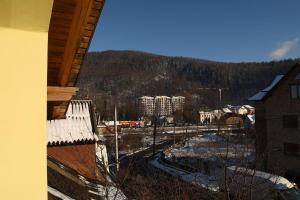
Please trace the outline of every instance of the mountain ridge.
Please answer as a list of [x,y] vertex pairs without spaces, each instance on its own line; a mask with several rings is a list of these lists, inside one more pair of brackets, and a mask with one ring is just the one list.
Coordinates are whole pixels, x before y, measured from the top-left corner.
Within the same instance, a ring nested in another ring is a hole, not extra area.
[[111,113],[112,102],[117,102],[120,108],[122,118],[136,117],[136,98],[144,95],[148,96],[165,95],[171,96],[176,95],[186,96],[189,102],[194,105],[194,114],[198,110],[204,107],[215,108],[219,105],[217,88],[229,88],[223,92],[221,105],[230,104],[239,104],[248,103],[247,98],[270,83],[275,75],[280,74],[284,74],[300,59],[289,59],[280,61],[260,62],[241,62],[237,63],[213,61],[195,58],[163,56],[155,54],[144,52],[125,50],[120,51],[112,50],[101,52],[89,52],[86,57],[79,76],[77,85],[80,89],[77,98],[90,98],[95,101],[100,112]]

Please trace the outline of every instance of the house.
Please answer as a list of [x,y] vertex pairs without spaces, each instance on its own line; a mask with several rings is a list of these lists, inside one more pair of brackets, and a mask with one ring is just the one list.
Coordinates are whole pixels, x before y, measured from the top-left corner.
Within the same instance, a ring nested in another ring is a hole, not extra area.
[[299,151],[300,139],[300,69],[300,64],[296,64],[284,75],[280,75],[276,76],[270,85],[253,96],[249,100],[255,102],[255,118],[256,140],[256,152],[260,167],[267,170],[282,174],[289,170],[300,167]]
[[255,114],[255,108],[253,106],[247,105],[245,105],[241,106],[247,110],[246,114],[251,115]]
[[[102,137],[98,135],[91,101],[74,100],[70,101],[78,90],[75,86],[78,75],[85,56],[87,52],[101,12],[104,4],[104,0],[54,0],[52,8],[48,36],[48,58],[47,89],[47,128],[48,132],[47,155],[48,183],[48,195],[57,198],[61,195],[65,195],[74,198],[75,193],[65,190],[66,186],[60,181],[67,180],[69,182],[82,184],[88,182],[95,185],[101,184],[99,182],[106,182],[109,173],[106,149],[101,139]],[[57,174],[58,179],[51,179],[52,174]],[[69,170],[73,172],[73,175],[68,174]],[[87,193],[89,188],[85,187]],[[78,176],[81,181],[78,181]]]
[[123,193],[117,189],[114,183],[110,181],[106,146],[102,143],[101,138],[97,135],[92,113],[90,112],[92,109],[92,105],[91,101],[83,100],[72,100],[69,104],[66,113],[66,119],[47,120],[47,125],[48,135],[47,152],[48,195],[50,199],[61,198],[88,199],[92,198],[96,199],[100,197],[105,197],[105,190],[109,190],[113,189],[115,192],[110,193],[113,199],[114,195],[119,196],[120,199],[126,199]]
[[69,200],[76,199],[80,200],[93,199],[101,199],[114,200],[112,199],[127,200],[126,196],[118,189],[114,183],[109,180],[104,179],[92,179],[83,176],[76,171],[64,164],[48,156],[47,160],[48,182],[48,199],[50,200],[65,199]]
[[76,171],[80,174],[91,179],[98,179],[96,160],[100,160],[106,167],[108,163],[105,145],[100,142],[96,131],[91,111],[91,101],[84,100],[80,101],[76,100],[72,100],[69,104],[66,114],[66,119],[47,120],[47,136],[48,140],[47,147],[47,155],[52,158],[69,167]]
[[231,112],[241,115],[254,114],[255,112],[255,111],[254,107],[250,106],[251,105],[247,105],[237,106],[227,105],[227,107],[225,107],[231,111]]
[[199,111],[200,123],[201,124],[211,124],[213,120],[215,117],[214,113],[212,112]]

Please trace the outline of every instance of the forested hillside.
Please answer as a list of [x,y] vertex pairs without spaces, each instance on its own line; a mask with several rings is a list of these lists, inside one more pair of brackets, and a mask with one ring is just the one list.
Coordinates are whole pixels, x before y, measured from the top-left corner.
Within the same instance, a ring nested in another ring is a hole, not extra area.
[[169,57],[140,52],[128,51],[107,51],[88,53],[78,79],[78,85],[80,92],[76,98],[92,98],[96,103],[98,110],[102,113],[102,117],[108,117],[112,116],[111,110],[114,102],[118,102],[120,117],[124,118],[135,118],[136,114],[135,101],[137,97],[144,95],[152,96],[159,95],[181,95],[186,97],[188,103],[193,105],[193,112],[205,107],[214,108],[218,107],[218,92],[217,88],[229,88],[222,91],[222,104],[242,104],[247,102],[247,98],[270,83],[275,75],[280,74],[284,74],[297,60],[285,60],[276,62],[246,63],[228,63],[180,57]]

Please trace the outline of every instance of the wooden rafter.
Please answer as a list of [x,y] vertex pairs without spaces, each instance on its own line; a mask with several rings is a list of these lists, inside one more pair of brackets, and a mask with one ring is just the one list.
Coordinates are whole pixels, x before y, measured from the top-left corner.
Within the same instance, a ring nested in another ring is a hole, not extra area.
[[84,31],[84,28],[87,21],[88,15],[92,7],[92,0],[77,0],[76,6],[73,19],[72,20],[71,28],[70,30],[68,39],[66,44],[64,56],[63,56],[58,78],[59,78],[59,84],[62,86],[67,86],[72,68],[73,62],[75,58],[76,52],[79,47],[80,43],[79,41]]
[[71,100],[72,96],[74,96],[79,89],[76,87],[62,87],[52,86],[48,86],[47,89],[47,101],[67,101]]

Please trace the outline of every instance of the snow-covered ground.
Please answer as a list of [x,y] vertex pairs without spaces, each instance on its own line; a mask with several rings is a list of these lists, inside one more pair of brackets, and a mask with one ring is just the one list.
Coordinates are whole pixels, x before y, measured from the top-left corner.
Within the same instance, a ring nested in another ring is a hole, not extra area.
[[217,180],[214,177],[208,176],[204,174],[199,172],[195,173],[192,173],[184,170],[167,164],[160,161],[160,154],[159,154],[155,156],[155,157],[151,162],[150,160],[150,164],[164,172],[176,177],[178,177],[183,180],[189,183],[193,184],[198,185],[201,187],[208,189],[212,191],[219,191],[219,188]]
[[231,160],[238,159],[248,158],[249,160],[254,154],[254,147],[250,145],[240,144],[236,144],[228,142],[227,144],[226,140],[222,137],[215,134],[217,133],[208,133],[187,139],[186,139],[183,145],[171,148],[166,151],[165,152],[167,159],[174,159],[174,156],[176,159],[185,158],[199,158],[204,159],[215,160],[218,158],[226,158]]
[[[153,136],[146,136],[142,138],[142,142],[144,147],[147,146],[153,145]],[[158,136],[157,138],[156,136],[155,142],[156,144],[160,144],[165,141],[167,140],[167,136]]]
[[178,168],[185,169],[191,172],[188,177],[193,178],[196,180],[198,179],[202,182],[206,184],[205,177],[209,177],[209,180],[213,179],[216,180],[221,178],[225,166],[239,165],[238,166],[245,164],[245,163],[250,164],[253,159],[255,154],[253,145],[240,144],[236,144],[228,142],[222,137],[217,135],[216,133],[206,133],[202,135],[195,136],[185,140],[183,144],[174,146],[165,150],[164,153],[164,158],[167,163],[177,167]]

